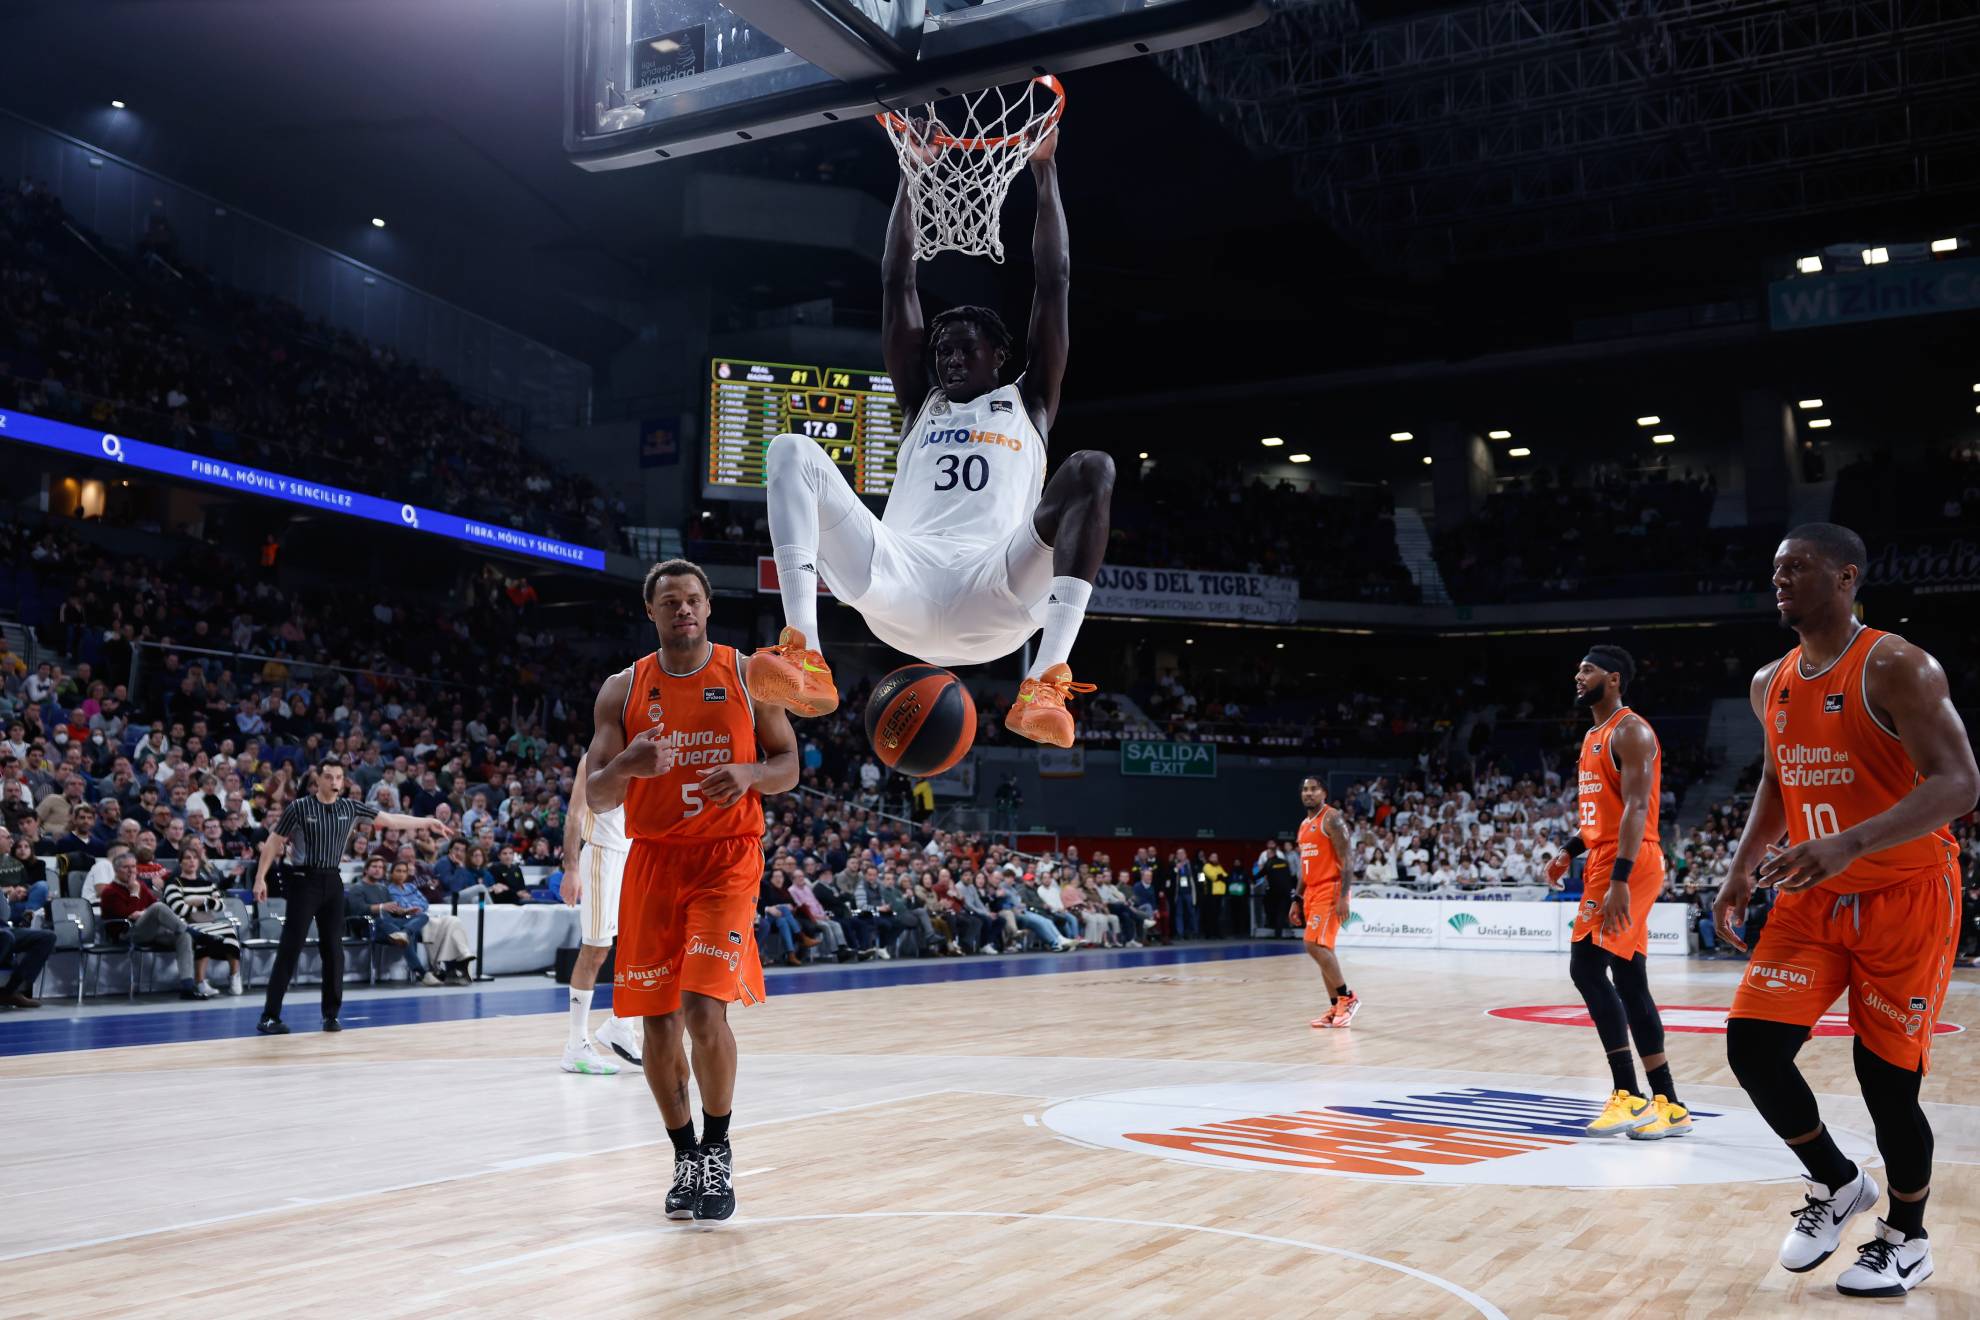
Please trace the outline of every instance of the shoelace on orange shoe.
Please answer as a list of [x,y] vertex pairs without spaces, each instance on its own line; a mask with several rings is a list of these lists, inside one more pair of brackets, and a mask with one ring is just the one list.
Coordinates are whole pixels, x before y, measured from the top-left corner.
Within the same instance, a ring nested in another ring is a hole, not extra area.
[[1057,681],[1037,680],[1041,685],[1056,688],[1062,701],[1075,694],[1082,695],[1097,691],[1096,684],[1079,682],[1068,679]]

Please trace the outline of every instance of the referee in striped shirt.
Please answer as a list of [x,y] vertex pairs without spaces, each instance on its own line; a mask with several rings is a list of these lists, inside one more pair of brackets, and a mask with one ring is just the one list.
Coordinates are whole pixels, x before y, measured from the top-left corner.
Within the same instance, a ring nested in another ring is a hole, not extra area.
[[324,1031],[338,1032],[343,980],[344,886],[339,866],[356,822],[373,818],[386,829],[435,832],[444,837],[453,833],[447,824],[436,819],[382,812],[356,798],[344,798],[345,774],[340,760],[327,758],[315,769],[313,793],[290,802],[261,848],[253,892],[257,904],[268,899],[267,875],[286,850],[292,854],[285,881],[287,906],[278,953],[269,981],[265,1009],[256,1027],[260,1034],[286,1034],[289,1030],[281,1018],[283,1000],[313,918],[322,962],[322,1007]]

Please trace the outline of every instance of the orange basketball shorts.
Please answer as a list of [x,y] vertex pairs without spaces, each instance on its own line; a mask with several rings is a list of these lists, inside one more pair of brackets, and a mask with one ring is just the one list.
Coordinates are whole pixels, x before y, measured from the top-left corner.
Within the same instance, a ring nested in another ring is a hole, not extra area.
[[1782,895],[1770,912],[1728,1016],[1811,1026],[1847,991],[1849,1026],[1875,1055],[1905,1070],[1927,1070],[1934,1031],[1946,994],[1958,938],[1957,872],[1926,871],[1917,878],[1856,894],[1841,894],[1823,886]]
[[1663,889],[1665,878],[1664,860],[1659,844],[1646,841],[1640,848],[1629,877],[1630,919],[1627,927],[1613,935],[1602,934],[1602,906],[1609,891],[1615,851],[1611,846],[1591,849],[1584,864],[1584,893],[1572,930],[1572,942],[1590,938],[1598,947],[1625,959],[1648,953],[1648,926],[1651,910]]
[[1304,938],[1305,943],[1329,949],[1333,949],[1342,924],[1337,908],[1339,897],[1339,884],[1329,884],[1304,891],[1302,902],[1305,917]]
[[618,1017],[664,1016],[680,1010],[683,991],[729,1002],[759,1003],[765,998],[763,974],[755,937],[756,901],[764,867],[760,839],[747,836],[714,840],[633,840],[620,891],[618,948],[615,957],[613,1012]]

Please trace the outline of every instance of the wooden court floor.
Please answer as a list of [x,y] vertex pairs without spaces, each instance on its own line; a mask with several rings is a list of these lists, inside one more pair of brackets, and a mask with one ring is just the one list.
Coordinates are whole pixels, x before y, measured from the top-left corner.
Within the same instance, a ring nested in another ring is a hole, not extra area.
[[[1304,957],[1280,956],[787,996],[733,1015],[744,1059],[735,1124],[739,1217],[719,1230],[667,1224],[659,1211],[670,1173],[665,1137],[640,1077],[568,1077],[554,1066],[563,1020],[550,1014],[0,1058],[12,1134],[0,1187],[0,1314],[11,1317],[724,1315],[1554,1317],[1838,1316],[1898,1305],[1911,1317],[1980,1317],[1980,1060],[1973,1033],[1940,1036],[1926,1090],[1939,1159],[1929,1216],[1938,1274],[1902,1304],[1840,1298],[1833,1281],[1871,1225],[1859,1218],[1838,1255],[1811,1275],[1789,1276],[1772,1259],[1799,1195],[1793,1162],[1758,1124],[1724,1065],[1722,1034],[1672,1033],[1669,1047],[1684,1099],[1709,1116],[1685,1143],[1593,1142],[1562,1134],[1607,1088],[1599,1046],[1587,1027],[1487,1016],[1487,1009],[1572,1005],[1563,955],[1359,951],[1346,958],[1365,1010],[1349,1032],[1314,1032],[1318,978]],[[1871,1150],[1843,1036],[1812,1040],[1802,1061],[1847,1149]],[[1729,1003],[1739,965],[1671,961],[1651,971],[1661,1004],[1703,1007]],[[1980,1026],[1980,977],[1959,972],[1945,1018]]]

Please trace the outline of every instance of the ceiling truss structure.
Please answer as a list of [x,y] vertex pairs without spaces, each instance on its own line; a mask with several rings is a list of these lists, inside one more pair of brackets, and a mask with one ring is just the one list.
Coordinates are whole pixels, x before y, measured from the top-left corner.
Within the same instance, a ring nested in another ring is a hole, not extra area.
[[1271,22],[1245,34],[1160,55],[1167,72],[1260,154],[1293,159],[1298,187],[1350,238],[1389,257],[1458,260],[1794,216],[1938,192],[1980,190],[1980,5],[1954,0],[1494,0],[1415,18],[1365,25],[1353,0],[1287,0]]

